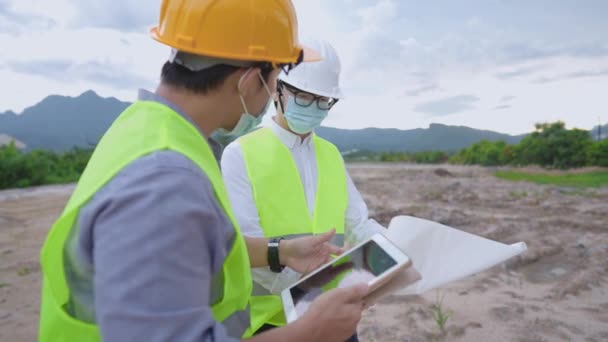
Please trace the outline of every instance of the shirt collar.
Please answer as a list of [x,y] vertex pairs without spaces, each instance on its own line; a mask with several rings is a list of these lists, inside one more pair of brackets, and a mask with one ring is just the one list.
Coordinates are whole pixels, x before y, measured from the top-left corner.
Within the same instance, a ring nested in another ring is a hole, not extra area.
[[296,134],[282,127],[276,122],[274,117],[273,117],[270,124],[270,128],[280,141],[290,149],[294,149],[296,147],[300,145],[310,146],[312,143],[312,139],[314,132],[309,135],[303,139]]

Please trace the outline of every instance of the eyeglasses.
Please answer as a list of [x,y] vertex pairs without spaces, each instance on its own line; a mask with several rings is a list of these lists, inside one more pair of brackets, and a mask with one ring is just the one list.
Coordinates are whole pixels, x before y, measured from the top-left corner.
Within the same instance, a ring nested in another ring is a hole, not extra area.
[[278,81],[279,89],[279,94],[282,95],[281,87],[285,87],[288,91],[294,95],[295,103],[302,107],[308,107],[316,102],[318,108],[322,110],[328,110],[332,108],[338,101],[338,99],[315,95],[308,92],[303,91],[292,86],[280,80]]

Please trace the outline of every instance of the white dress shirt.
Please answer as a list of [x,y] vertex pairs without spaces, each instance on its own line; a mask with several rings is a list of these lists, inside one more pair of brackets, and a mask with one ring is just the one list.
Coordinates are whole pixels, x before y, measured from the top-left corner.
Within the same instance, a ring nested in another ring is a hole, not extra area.
[[[261,227],[257,208],[254,200],[251,183],[248,177],[241,147],[239,142],[235,141],[227,146],[222,155],[221,164],[222,173],[231,204],[243,235],[254,237],[263,237],[264,233]],[[312,216],[315,205],[317,186],[317,166],[312,134],[303,139],[297,135],[283,128],[272,119],[270,126],[271,130],[290,151],[297,167],[304,190],[309,213]],[[368,209],[360,194],[349,176],[346,172],[348,199],[348,204],[345,216],[345,243],[351,246],[384,229],[376,221],[368,219]],[[274,294],[278,294],[298,279],[300,275],[296,272],[286,267],[282,273],[272,273],[268,267],[253,269],[253,280]]]

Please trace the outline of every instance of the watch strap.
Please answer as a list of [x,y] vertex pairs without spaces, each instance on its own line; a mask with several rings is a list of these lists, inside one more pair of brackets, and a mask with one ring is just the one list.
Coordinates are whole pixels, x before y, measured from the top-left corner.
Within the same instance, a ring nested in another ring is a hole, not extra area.
[[279,252],[279,248],[280,242],[283,238],[271,238],[268,243],[268,250],[267,254],[268,262],[269,267],[272,272],[278,273],[282,272],[285,266],[280,264]]

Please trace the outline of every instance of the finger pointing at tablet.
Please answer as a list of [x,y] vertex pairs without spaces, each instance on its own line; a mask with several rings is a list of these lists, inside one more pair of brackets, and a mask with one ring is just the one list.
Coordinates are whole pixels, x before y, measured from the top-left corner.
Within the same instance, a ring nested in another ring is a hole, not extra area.
[[330,242],[333,237],[334,237],[336,233],[335,229],[334,229],[322,234],[314,236],[320,246],[322,243],[328,250],[329,254],[338,255],[342,254],[342,248],[339,247],[335,245]]
[[335,229],[326,233],[318,235],[302,237],[289,240],[282,240],[279,245],[279,260],[281,264],[287,266],[300,273],[307,273],[325,263],[331,259],[331,255],[337,255],[341,254],[341,249],[329,242],[335,236]]

